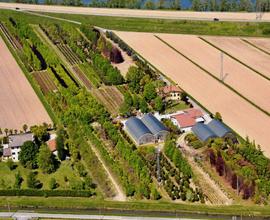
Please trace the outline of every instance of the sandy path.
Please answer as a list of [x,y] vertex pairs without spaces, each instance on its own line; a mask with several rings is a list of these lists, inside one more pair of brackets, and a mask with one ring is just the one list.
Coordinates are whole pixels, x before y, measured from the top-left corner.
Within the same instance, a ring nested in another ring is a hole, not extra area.
[[122,39],[159,70],[170,78],[191,95],[211,112],[220,112],[225,122],[243,137],[249,136],[252,139],[256,140],[257,143],[260,144],[266,155],[270,157],[270,146],[269,148],[270,138],[269,134],[270,126],[270,117],[263,113],[236,94],[203,71],[164,44],[152,34],[148,33],[120,32],[114,32]]
[[107,167],[104,162],[97,149],[90,143],[90,145],[93,151],[96,155],[101,163],[104,169],[108,176],[108,177],[113,185],[116,191],[116,194],[113,199],[117,201],[126,201],[126,197],[124,193],[118,184],[115,179],[112,175]]
[[270,53],[270,39],[266,38],[246,38],[244,39],[251,43],[255,45],[257,47],[269,53]]
[[1,105],[0,112],[0,128],[6,128],[13,129],[22,130],[23,123],[29,126],[38,124],[42,124],[44,122],[51,124],[52,122],[49,116],[45,110],[42,104],[35,93],[16,62],[12,55],[5,44],[2,38],[0,36],[0,101]]
[[210,37],[204,37],[206,40],[213,44],[217,47],[223,50],[232,56],[249,66],[258,71],[262,74],[269,78],[270,78],[270,66],[269,64],[270,60],[270,56],[264,53],[258,49],[240,39],[241,38],[231,37],[214,37],[208,36]]
[[[233,88],[245,97],[255,104],[270,113],[270,82],[235,60],[224,54],[223,57],[223,69],[225,78],[224,82]],[[186,56],[218,78],[220,78],[221,61],[221,52],[215,48],[205,42],[196,36],[188,35],[159,34],[158,34],[161,39],[165,41],[174,48],[179,51]]]
[[196,176],[202,190],[203,190],[204,194],[208,196],[211,203],[217,205],[229,205],[233,203],[232,199],[229,199],[227,195],[222,190],[204,170],[194,161],[194,157],[197,153],[198,152],[194,149],[193,149],[186,145],[184,139],[187,134],[188,133],[181,135],[177,141],[177,142],[182,148],[182,152],[186,157],[188,159],[189,163],[191,166],[193,171]]
[[[172,11],[148,10],[122,9],[98,8],[82,7],[60,6],[40,5],[28,4],[10,3],[6,3],[0,2],[0,8],[9,9],[15,9],[16,7],[21,9],[34,11],[62,13],[79,14],[93,15],[110,16],[133,17],[153,18],[174,19],[181,19],[204,20],[213,20],[214,18],[218,18],[224,21],[252,21],[250,22],[260,21],[256,19],[256,13],[234,12],[202,12],[180,11]],[[270,21],[270,13],[264,13],[261,19],[261,21]]]

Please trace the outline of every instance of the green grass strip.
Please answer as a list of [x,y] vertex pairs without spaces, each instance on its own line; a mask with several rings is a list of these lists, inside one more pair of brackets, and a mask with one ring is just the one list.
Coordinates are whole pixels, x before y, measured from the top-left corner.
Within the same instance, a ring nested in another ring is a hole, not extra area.
[[211,73],[205,69],[188,57],[173,47],[165,41],[159,37],[155,35],[155,37],[172,49],[179,54],[185,58],[196,66],[198,67],[206,73],[228,88],[235,93],[252,105],[262,112],[268,116],[270,116],[270,113],[260,107],[244,96],[232,87],[229,85],[225,83],[217,77],[215,76]]

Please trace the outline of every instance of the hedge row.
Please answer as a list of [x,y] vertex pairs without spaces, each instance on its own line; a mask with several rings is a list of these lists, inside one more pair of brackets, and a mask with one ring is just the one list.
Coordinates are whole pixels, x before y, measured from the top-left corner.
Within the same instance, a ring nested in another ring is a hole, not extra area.
[[0,196],[33,196],[56,197],[90,197],[94,195],[95,193],[90,191],[84,190],[42,190],[24,189],[12,189],[8,190],[0,190]]

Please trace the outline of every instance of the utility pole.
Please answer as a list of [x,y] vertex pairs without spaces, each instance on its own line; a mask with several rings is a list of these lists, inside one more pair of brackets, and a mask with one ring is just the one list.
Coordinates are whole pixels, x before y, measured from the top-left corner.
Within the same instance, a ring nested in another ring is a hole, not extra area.
[[220,80],[223,81],[223,62],[224,58],[223,53],[221,50],[220,59]]

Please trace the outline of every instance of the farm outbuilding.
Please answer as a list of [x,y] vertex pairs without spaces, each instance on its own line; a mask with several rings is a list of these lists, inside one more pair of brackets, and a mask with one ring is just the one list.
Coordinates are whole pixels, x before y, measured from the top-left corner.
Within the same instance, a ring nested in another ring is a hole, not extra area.
[[127,130],[129,134],[138,145],[154,142],[155,137],[154,136],[151,132],[146,126],[140,119],[135,117],[132,117],[128,119],[125,124]]
[[226,137],[227,135],[231,135],[232,133],[232,131],[223,123],[217,120],[214,119],[210,121],[207,125],[216,135],[218,137]]
[[215,138],[216,137],[215,133],[211,130],[210,130],[208,126],[202,123],[197,123],[196,125],[191,128],[193,129],[191,129],[194,134],[202,141],[206,141],[211,138]]
[[165,139],[169,132],[168,131],[166,127],[154,116],[151,113],[147,113],[149,114],[144,115],[141,120],[147,127],[155,137],[156,139],[165,140]]
[[206,141],[211,138],[219,137],[222,138],[226,138],[228,137],[232,139],[233,141],[235,138],[233,132],[223,123],[217,120],[213,119],[207,124],[200,123],[196,123],[196,125],[192,127],[192,132],[202,141]]

